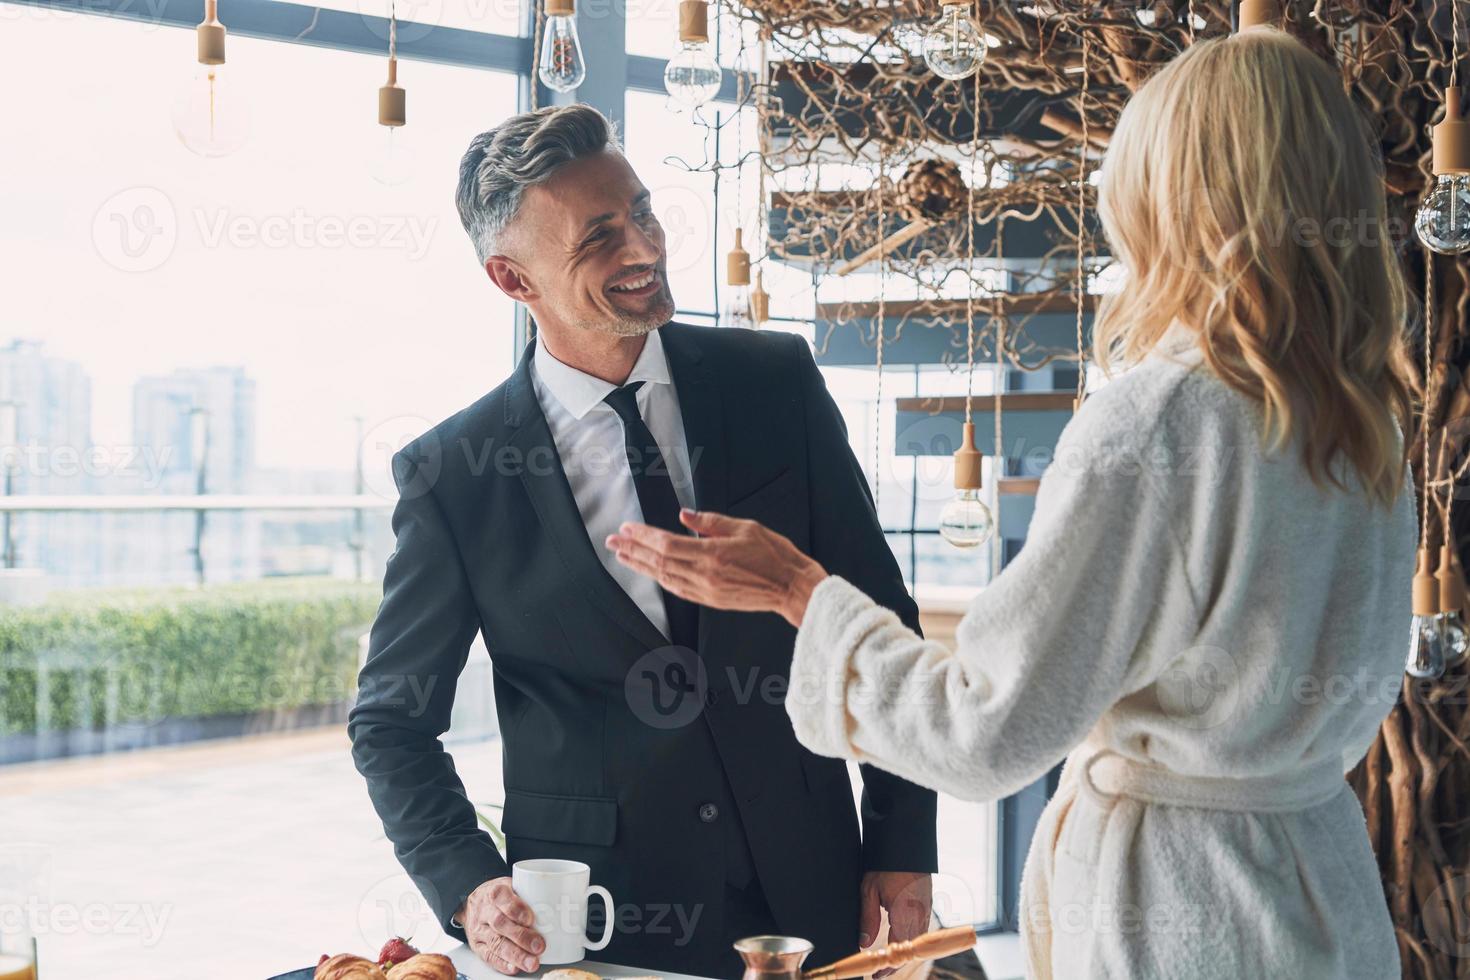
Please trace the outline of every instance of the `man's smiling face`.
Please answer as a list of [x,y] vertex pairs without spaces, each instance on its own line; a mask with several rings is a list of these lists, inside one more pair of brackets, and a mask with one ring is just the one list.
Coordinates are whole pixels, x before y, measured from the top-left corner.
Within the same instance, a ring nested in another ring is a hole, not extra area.
[[506,250],[523,268],[543,316],[553,316],[568,326],[624,336],[643,335],[671,320],[675,308],[667,280],[664,232],[652,211],[650,195],[621,153],[607,150],[566,164],[549,180],[527,190],[512,226],[511,247]]

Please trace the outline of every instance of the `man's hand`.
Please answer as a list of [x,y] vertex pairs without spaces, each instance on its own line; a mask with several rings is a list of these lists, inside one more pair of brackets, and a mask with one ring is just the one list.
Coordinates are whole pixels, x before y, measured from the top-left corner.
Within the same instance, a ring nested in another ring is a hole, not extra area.
[[466,930],[469,947],[487,964],[501,973],[514,975],[521,971],[531,972],[539,968],[539,956],[546,949],[544,940],[534,927],[534,914],[531,908],[514,893],[510,876],[488,880],[473,891],[455,916]]
[[[860,891],[859,943],[864,948],[871,946],[878,936],[881,921],[880,908],[887,910],[889,919],[888,943],[912,939],[929,930],[932,904],[932,879],[928,873],[900,872],[870,872],[863,874]],[[896,971],[890,967],[873,974],[874,980],[880,980]]]

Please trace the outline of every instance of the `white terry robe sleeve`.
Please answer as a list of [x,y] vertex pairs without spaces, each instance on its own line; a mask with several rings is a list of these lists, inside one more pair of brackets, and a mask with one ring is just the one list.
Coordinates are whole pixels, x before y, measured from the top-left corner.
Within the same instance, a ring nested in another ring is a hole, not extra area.
[[922,639],[848,582],[833,575],[816,587],[797,635],[786,706],[799,741],[818,754],[867,762],[922,785],[968,800],[1001,799],[1035,780],[1066,756],[1119,698],[1148,684],[1189,647],[1200,615],[1173,522],[1195,506],[1189,480],[1152,469],[1146,453],[1110,449],[1117,425],[1098,419],[1105,406],[1088,403],[1064,436],[1039,488],[1030,534],[1020,554],[973,602],[957,628],[956,649]]

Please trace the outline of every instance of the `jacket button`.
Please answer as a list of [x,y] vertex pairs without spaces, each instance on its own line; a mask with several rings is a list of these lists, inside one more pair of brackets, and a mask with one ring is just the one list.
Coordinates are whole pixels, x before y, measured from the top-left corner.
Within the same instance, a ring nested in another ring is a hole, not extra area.
[[711,823],[715,821],[719,814],[718,807],[712,803],[704,803],[699,807],[698,814],[700,821],[707,823]]
[[719,696],[717,691],[712,688],[707,691],[706,698],[706,705],[712,707],[718,704],[719,700]]

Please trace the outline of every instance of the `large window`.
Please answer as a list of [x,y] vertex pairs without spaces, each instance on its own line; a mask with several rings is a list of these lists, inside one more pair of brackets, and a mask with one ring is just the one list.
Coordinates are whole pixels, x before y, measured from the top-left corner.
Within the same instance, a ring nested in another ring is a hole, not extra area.
[[[250,112],[249,140],[233,155],[207,160],[185,150],[171,129],[170,103],[192,74],[195,39],[187,29],[0,2],[0,58],[26,94],[12,105],[0,145],[0,251],[5,307],[0,317],[0,417],[11,403],[22,453],[11,477],[11,493],[124,497],[194,494],[202,451],[208,495],[287,496],[353,493],[358,445],[364,449],[366,495],[381,503],[358,523],[350,510],[209,512],[198,558],[194,512],[22,513],[13,518],[14,570],[0,570],[7,602],[20,598],[19,575],[37,571],[48,603],[3,609],[9,636],[0,663],[0,904],[9,916],[16,894],[40,945],[43,977],[263,977],[313,963],[325,950],[370,953],[395,932],[442,949],[446,941],[392,855],[348,755],[341,719],[391,541],[386,454],[499,383],[511,369],[514,310],[479,271],[452,204],[458,161],[471,136],[517,109],[515,75],[404,60],[410,126],[398,134],[411,179],[385,187],[372,174],[386,135],[374,117],[384,57],[231,35],[228,80]],[[499,799],[499,743],[461,739],[454,751],[476,802]],[[466,713],[488,701],[487,671],[465,680]],[[275,727],[290,729],[264,738],[221,738]],[[199,411],[208,415],[208,448],[199,444]],[[208,589],[167,588],[202,575]]]
[[[209,409],[208,491],[232,493],[352,492],[358,445],[366,451],[367,488],[391,502],[385,452],[494,387],[512,363],[513,306],[481,274],[452,204],[458,161],[471,135],[516,110],[515,76],[415,62],[401,64],[411,124],[395,134],[408,181],[388,187],[373,177],[388,136],[375,120],[376,91],[385,73],[383,58],[243,37],[229,38],[229,70],[237,107],[249,109],[250,137],[234,155],[210,160],[187,151],[171,130],[170,101],[190,81],[194,40],[187,31],[1,3],[0,58],[46,98],[17,99],[0,149],[0,262],[7,271],[4,343],[33,340],[21,350],[0,351],[2,384],[36,371],[65,372],[70,390],[0,391],[16,401],[20,441],[40,445],[15,475],[15,493],[194,492],[189,410]],[[19,516],[14,541],[21,564],[43,563],[54,585],[79,586],[191,581],[194,514],[87,517],[41,514]],[[298,569],[341,570],[349,537],[344,514],[304,520],[265,516],[211,516],[204,537],[206,579],[246,579]],[[365,566],[379,569],[389,541],[379,532]],[[76,541],[61,549],[56,525],[69,525]]]

